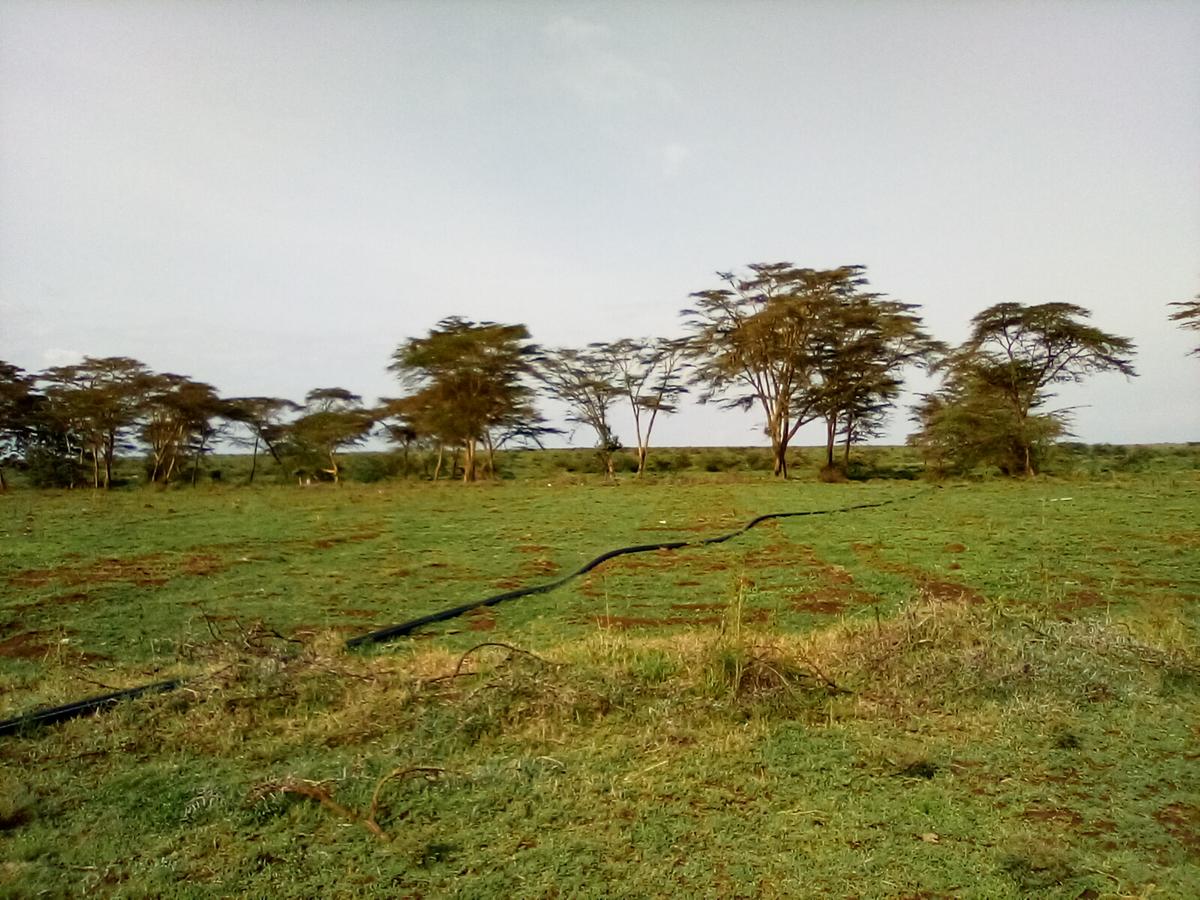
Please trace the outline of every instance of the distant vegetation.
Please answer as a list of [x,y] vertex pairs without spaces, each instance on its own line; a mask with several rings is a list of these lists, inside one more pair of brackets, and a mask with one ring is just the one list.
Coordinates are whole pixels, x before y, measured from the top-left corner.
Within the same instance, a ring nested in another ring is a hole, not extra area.
[[[19,468],[33,487],[114,486],[117,460],[137,453],[145,457],[144,479],[152,484],[198,483],[206,456],[231,442],[250,452],[249,482],[256,477],[261,453],[300,483],[343,478],[343,454],[377,433],[396,444],[401,459],[376,466],[375,474],[412,474],[417,459],[426,477],[497,478],[497,453],[507,448],[536,446],[559,430],[547,424],[536,404],[543,395],[566,404],[568,422],[591,430],[601,471],[610,479],[630,464],[609,417],[615,404],[627,404],[634,421],[633,470],[636,474],[683,467],[651,454],[651,437],[658,417],[677,413],[681,395],[690,390],[702,401],[759,413],[770,448],[770,468],[776,476],[788,476],[790,444],[805,423],[823,421],[827,440],[818,466],[830,481],[850,476],[852,446],[877,435],[897,402],[906,367],[924,367],[942,376],[942,388],[922,398],[913,416],[919,428],[910,439],[933,472],[962,474],[981,468],[1031,476],[1044,467],[1054,442],[1068,434],[1067,412],[1048,408],[1053,385],[1110,370],[1133,376],[1133,342],[1088,325],[1089,310],[1066,303],[996,304],[973,317],[971,337],[953,349],[926,333],[917,307],[869,290],[862,265],[819,271],[782,262],[750,265],[745,273],[718,273],[723,287],[694,292],[681,336],[622,340],[571,348],[543,348],[533,342],[526,326],[446,318],[424,336],[405,339],[397,348],[389,366],[407,393],[370,404],[343,386],[313,388],[302,403],[274,397],[222,397],[213,386],[124,357],[92,358],[32,374],[0,361],[0,490],[8,487],[4,469]],[[1188,329],[1200,325],[1200,300],[1179,303],[1170,317]],[[718,471],[727,465],[711,457],[703,468]]]

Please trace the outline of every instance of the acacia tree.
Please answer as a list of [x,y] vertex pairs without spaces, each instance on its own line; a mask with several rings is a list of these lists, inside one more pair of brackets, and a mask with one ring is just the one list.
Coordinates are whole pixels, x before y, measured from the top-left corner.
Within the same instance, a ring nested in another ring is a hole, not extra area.
[[358,444],[365,440],[374,422],[374,413],[361,407],[361,396],[339,387],[313,389],[306,396],[306,411],[290,427],[291,436],[299,447],[321,457],[329,466],[320,470],[331,476],[335,484],[339,484],[341,467],[336,453],[341,449]]
[[[260,445],[264,446],[278,465],[283,465],[279,446],[286,440],[288,429],[284,416],[301,411],[302,407],[288,399],[259,396],[233,398],[226,401],[226,414],[230,421],[241,424],[252,435],[252,464],[247,483],[253,483],[257,467],[257,457]],[[243,439],[237,439],[243,445],[250,442]]]
[[192,486],[196,484],[200,461],[218,431],[216,419],[230,417],[231,413],[227,403],[219,397],[213,386],[179,375],[164,373],[151,378],[145,405],[145,414],[141,437],[151,450],[151,480],[166,483],[170,481],[183,459],[190,453],[192,460],[190,479]]
[[[1179,322],[1179,327],[1200,332],[1200,295],[1197,295],[1196,299],[1189,301],[1174,302],[1169,305],[1180,308],[1169,316],[1171,321]],[[1190,355],[1200,356],[1200,345],[1191,351]]]
[[621,445],[608,420],[609,409],[623,390],[618,383],[616,366],[610,356],[594,346],[585,349],[561,348],[546,351],[538,357],[535,373],[545,386],[550,396],[564,403],[568,408],[567,421],[588,426],[596,434],[596,450],[608,481],[615,477],[613,457]]
[[4,472],[4,466],[10,458],[18,456],[27,444],[30,436],[35,398],[33,378],[21,368],[0,360],[0,491],[6,491],[8,487]]
[[729,287],[693,293],[696,307],[681,311],[690,334],[685,348],[693,366],[693,383],[702,386],[701,403],[718,399],[724,408],[760,408],[765,418],[764,430],[771,443],[775,475],[787,477],[786,451],[801,426],[820,417],[825,410],[820,367],[827,358],[828,329],[840,304],[852,297],[865,282],[861,266],[845,266],[831,270],[800,269],[788,262],[751,264],[746,278],[730,272],[717,274]]
[[923,395],[914,409],[912,418],[919,428],[906,441],[919,450],[930,467],[939,473],[966,473],[980,464],[994,465],[1006,476],[1024,472],[1027,462],[1037,469],[1051,443],[1066,434],[1066,415],[1063,411],[1028,415],[1023,428],[1015,427],[1012,411],[1002,393],[986,379],[977,377],[972,367],[951,366],[943,371],[944,383],[938,392]]
[[85,358],[81,364],[51,368],[37,376],[37,381],[45,385],[44,392],[53,415],[79,451],[81,463],[85,455],[92,459],[93,487],[111,487],[113,464],[118,450],[132,447],[127,440],[143,412],[149,391],[153,386],[153,374],[142,362],[126,357]]
[[836,296],[822,329],[823,343],[817,368],[821,413],[826,425],[826,468],[833,468],[835,442],[840,432],[844,439],[841,466],[848,467],[850,447],[854,441],[877,433],[902,387],[901,371],[905,365],[925,365],[946,348],[923,331],[921,317],[914,312],[919,306],[887,299],[879,294],[857,291]]
[[389,367],[412,392],[410,396],[411,412],[420,430],[436,437],[439,447],[439,470],[444,447],[461,447],[463,455],[463,482],[478,480],[477,448],[483,442],[490,460],[497,443],[497,433],[510,432],[535,416],[532,405],[533,390],[527,382],[538,347],[529,342],[529,333],[524,325],[508,325],[489,322],[476,323],[456,316],[442,320],[425,338],[410,338],[396,349]]
[[[1016,303],[999,303],[974,316],[969,340],[934,367],[947,379],[944,389],[925,401],[918,414],[926,421],[916,443],[939,442],[938,428],[961,431],[958,443],[975,444],[975,452],[1000,464],[1003,470],[1035,475],[1039,448],[1066,431],[1063,411],[1038,412],[1052,396],[1049,387],[1058,383],[1082,381],[1089,374],[1115,370],[1127,376],[1135,376],[1131,360],[1134,349],[1133,341],[1101,331],[1083,321],[1091,316],[1088,310],[1070,303],[1050,303],[1028,306]],[[998,461],[995,447],[1008,447]]]
[[423,436],[409,407],[408,398],[380,398],[374,413],[377,422],[382,428],[385,435],[390,442],[400,447],[402,452],[403,470],[405,477],[410,473],[410,450],[421,445]]
[[668,415],[677,412],[679,396],[687,390],[682,384],[682,366],[685,344],[679,340],[659,338],[638,341],[627,339],[605,344],[595,345],[597,352],[609,360],[615,372],[615,381],[624,397],[628,400],[633,420],[637,445],[637,475],[641,476],[645,470],[653,427],[659,414]]

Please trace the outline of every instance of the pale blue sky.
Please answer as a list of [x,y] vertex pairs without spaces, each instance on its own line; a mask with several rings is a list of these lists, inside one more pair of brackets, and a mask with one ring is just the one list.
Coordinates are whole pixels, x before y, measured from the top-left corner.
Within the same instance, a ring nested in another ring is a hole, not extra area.
[[[1085,441],[1200,440],[1200,362],[1184,355],[1197,340],[1168,324],[1166,303],[1200,293],[1200,5],[1192,2],[476,3],[6,2],[0,6],[0,357],[34,371],[80,354],[128,356],[214,383],[223,393],[301,396],[311,387],[342,385],[371,398],[398,390],[384,368],[395,345],[450,314],[524,323],[546,345],[675,332],[689,292],[716,286],[714,270],[783,259],[814,267],[864,263],[875,289],[922,306],[931,330],[949,342],[963,338],[970,315],[995,302],[1064,300],[1093,308],[1097,325],[1137,340],[1139,379],[1104,376],[1061,393]],[[662,425],[661,443],[761,443],[755,416],[693,409]],[[896,414],[890,439],[907,432],[906,413]]]

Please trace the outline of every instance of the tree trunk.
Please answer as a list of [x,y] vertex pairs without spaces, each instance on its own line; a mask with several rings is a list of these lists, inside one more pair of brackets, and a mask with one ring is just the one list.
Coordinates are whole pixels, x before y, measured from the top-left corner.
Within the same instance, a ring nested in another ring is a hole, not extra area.
[[257,456],[259,445],[259,436],[256,434],[252,455],[252,465],[248,480],[248,484],[252,484],[255,478],[257,461]]
[[833,468],[834,464],[834,451],[836,438],[837,414],[826,417],[826,468]]
[[443,465],[444,455],[444,444],[440,443],[438,445],[437,458],[432,480],[436,482],[438,479]]
[[106,440],[104,451],[104,486],[106,490],[111,488],[112,477],[113,459],[115,452],[115,434],[110,432]]
[[485,436],[485,446],[487,454],[487,471],[489,479],[495,479],[496,475],[495,466],[495,452],[493,443],[490,434]]
[[340,472],[334,449],[330,447],[329,452],[329,458],[331,466],[329,471],[332,474],[335,485],[340,485]]
[[787,440],[774,437],[772,439],[772,450],[774,463],[773,470],[774,475],[785,479],[788,477],[786,456],[787,448]]
[[8,487],[2,466],[0,466],[0,492],[4,492],[7,491]]
[[843,448],[843,467],[847,472],[849,468],[850,453],[852,440],[852,432],[853,422],[848,420],[846,428],[846,436]]
[[648,453],[648,448],[644,445],[639,445],[637,452],[637,476],[640,477],[645,470]]
[[201,442],[196,452],[193,463],[190,482],[193,489],[196,485],[198,474],[199,465],[202,458],[206,442],[206,438],[202,438]]
[[465,483],[476,481],[476,441],[472,438],[464,442],[463,453],[463,474],[462,481]]

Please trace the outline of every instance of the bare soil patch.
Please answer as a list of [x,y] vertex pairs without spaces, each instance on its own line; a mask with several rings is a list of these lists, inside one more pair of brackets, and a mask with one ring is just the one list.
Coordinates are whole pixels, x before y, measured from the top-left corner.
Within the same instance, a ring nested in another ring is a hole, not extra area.
[[1072,611],[1103,606],[1107,605],[1107,599],[1102,593],[1090,588],[1082,588],[1068,593],[1058,605],[1059,609],[1063,611]]
[[1200,806],[1190,804],[1174,803],[1161,808],[1153,816],[1184,849],[1192,856],[1200,856]]
[[653,628],[667,626],[717,624],[721,621],[721,616],[703,616],[691,617],[675,616],[659,618],[647,617],[630,617],[606,615],[590,617],[589,621],[602,627],[622,630],[640,627],[648,627]]
[[467,625],[470,630],[480,632],[494,630],[497,624],[495,613],[491,608],[485,607],[480,607],[466,614]]
[[42,659],[51,654],[59,655],[72,662],[81,663],[100,661],[110,658],[101,654],[87,653],[63,643],[56,633],[41,631],[31,631],[11,636],[0,642],[0,657],[12,659]]
[[958,582],[939,580],[932,578],[918,578],[918,585],[922,595],[935,600],[945,602],[958,602],[970,604],[982,604],[987,600],[982,594],[969,586]]
[[1028,821],[1049,822],[1077,828],[1083,824],[1085,818],[1077,811],[1072,809],[1059,807],[1032,807],[1026,809],[1021,816]]
[[203,553],[175,556],[162,553],[154,553],[136,557],[112,557],[85,564],[41,569],[28,569],[11,575],[8,580],[11,585],[23,587],[40,587],[55,583],[69,586],[86,585],[91,586],[108,583],[129,583],[145,587],[160,586],[179,576],[201,576],[214,573],[227,567],[228,563],[215,555]]
[[902,575],[911,579],[915,582],[922,595],[930,599],[945,602],[960,602],[970,604],[979,604],[986,601],[986,597],[974,588],[960,582],[945,579],[918,566],[886,560],[881,556],[881,545],[856,542],[851,545],[855,553],[867,564],[879,571]]
[[380,530],[365,530],[342,535],[334,535],[315,539],[310,542],[311,546],[318,549],[328,549],[340,544],[373,540],[379,537],[384,533]]

